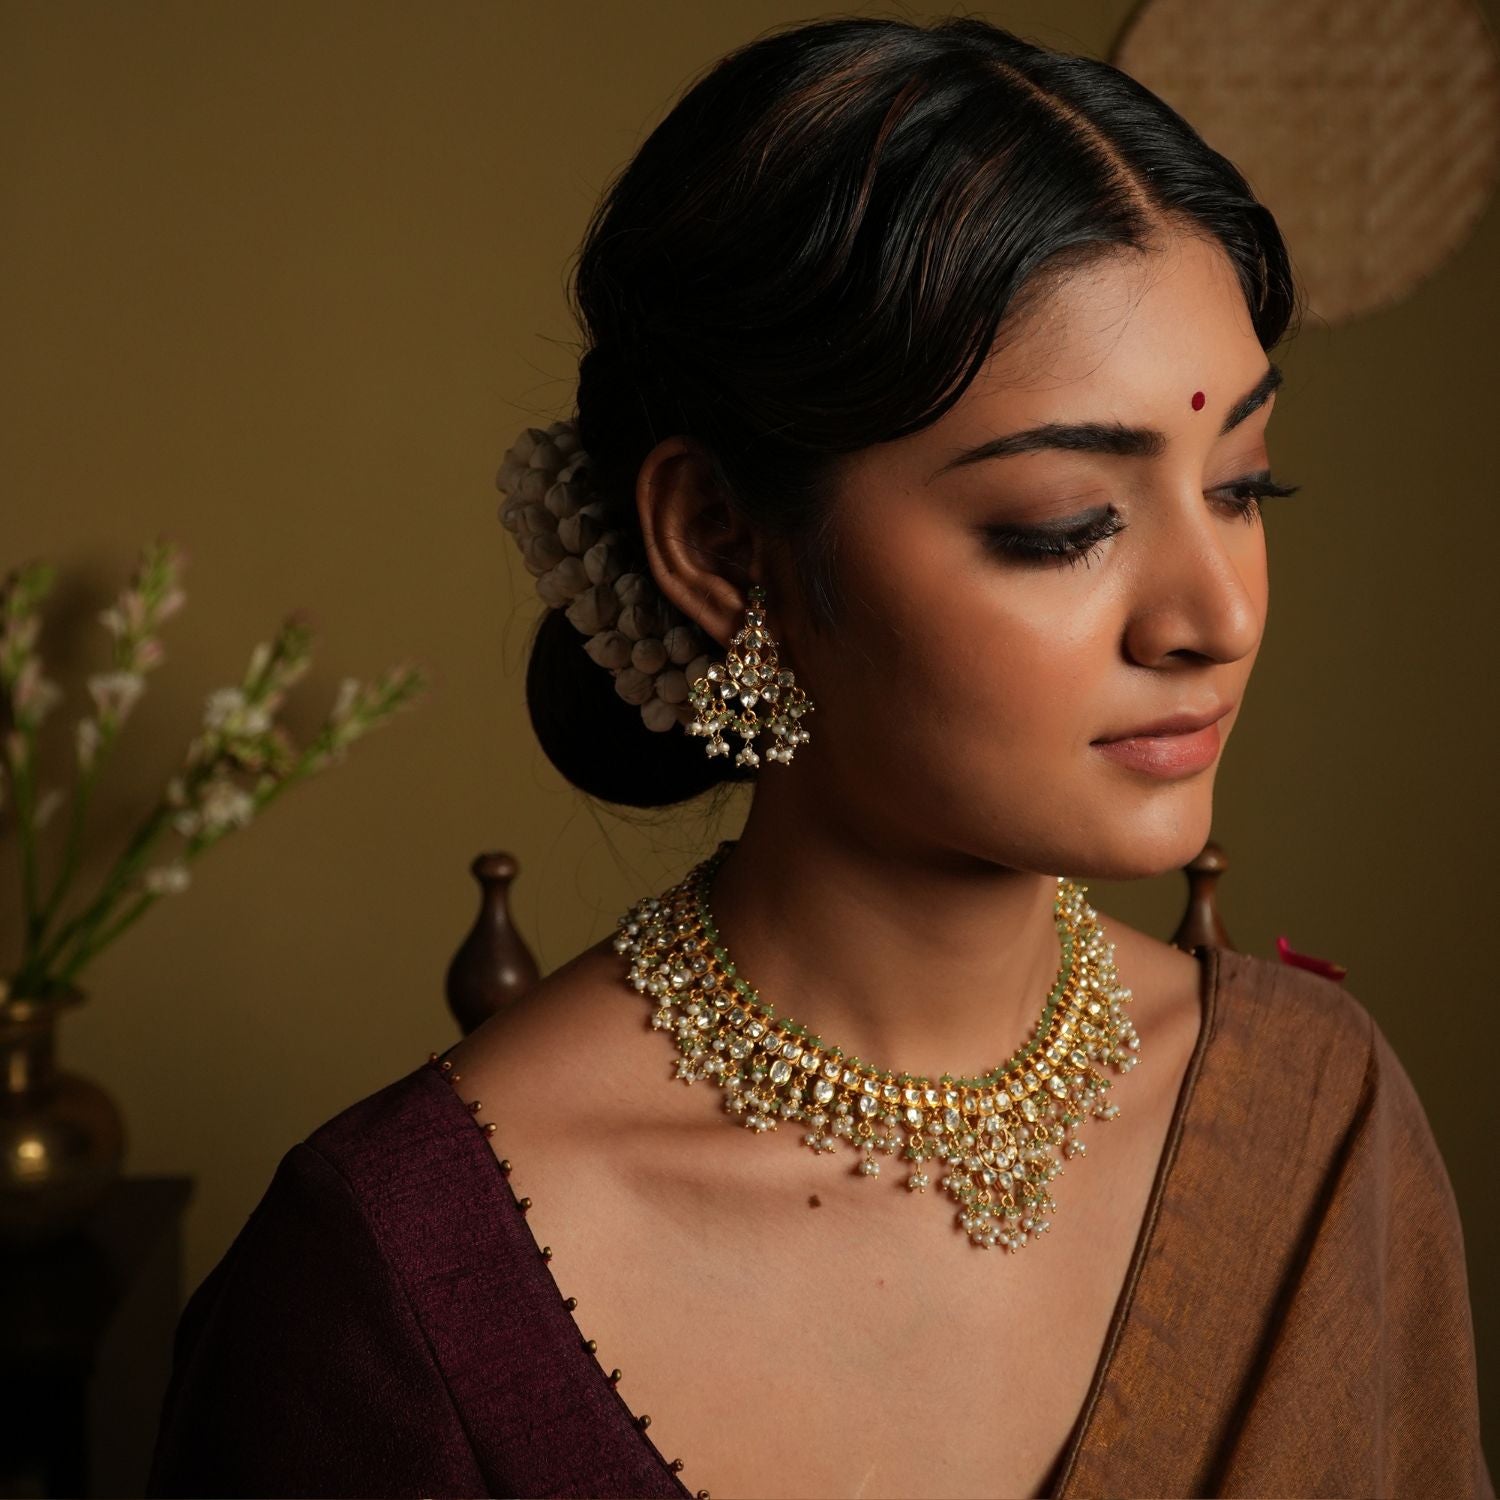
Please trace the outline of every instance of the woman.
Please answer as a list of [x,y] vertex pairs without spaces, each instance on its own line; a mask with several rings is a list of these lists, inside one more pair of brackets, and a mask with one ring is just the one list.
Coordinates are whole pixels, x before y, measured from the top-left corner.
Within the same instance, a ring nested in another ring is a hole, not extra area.
[[1214,768],[1241,708],[1268,611],[1261,501],[1295,492],[1271,478],[1266,435],[1281,375],[1268,356],[1296,315],[1285,246],[1238,171],[1150,92],[1102,62],[1047,51],[973,18],[930,26],[848,18],[771,34],[724,60],[685,95],[609,191],[587,235],[574,286],[585,335],[576,421],[522,436],[501,475],[511,525],[547,604],[527,680],[534,725],[550,758],[581,790],[630,806],[668,806],[730,781],[755,781],[744,832],[464,1041],[331,1120],[288,1153],[252,1219],[184,1311],[150,1493],[841,1496],[1494,1493],[1481,1452],[1461,1232],[1447,1175],[1411,1083],[1369,1014],[1333,980],[1215,947],[1185,953],[1090,908],[1075,880],[1145,878],[1186,864],[1209,836]]

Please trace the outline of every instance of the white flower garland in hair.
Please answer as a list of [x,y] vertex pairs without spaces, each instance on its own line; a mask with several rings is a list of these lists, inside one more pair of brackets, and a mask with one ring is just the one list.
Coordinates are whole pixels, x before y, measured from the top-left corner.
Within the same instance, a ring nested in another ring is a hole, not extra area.
[[495,484],[505,497],[498,517],[516,539],[540,597],[551,609],[563,608],[570,622],[586,637],[582,647],[597,664],[611,671],[618,696],[637,706],[648,729],[662,733],[677,723],[688,724],[696,715],[689,698],[692,684],[706,674],[717,645],[663,596],[649,572],[625,570],[623,533],[607,526],[607,506],[590,490],[588,456],[582,449],[576,424],[566,420],[523,431],[506,455]]

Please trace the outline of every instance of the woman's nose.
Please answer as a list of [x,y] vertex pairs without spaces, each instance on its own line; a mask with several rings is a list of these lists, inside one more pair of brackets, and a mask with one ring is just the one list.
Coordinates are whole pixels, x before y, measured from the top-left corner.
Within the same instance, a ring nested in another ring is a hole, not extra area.
[[1126,649],[1133,660],[1144,666],[1160,666],[1176,655],[1232,663],[1255,651],[1264,629],[1267,595],[1265,539],[1259,518],[1248,523],[1216,506],[1199,493],[1161,504],[1152,523],[1139,527],[1141,555],[1135,559],[1133,604],[1126,630]]

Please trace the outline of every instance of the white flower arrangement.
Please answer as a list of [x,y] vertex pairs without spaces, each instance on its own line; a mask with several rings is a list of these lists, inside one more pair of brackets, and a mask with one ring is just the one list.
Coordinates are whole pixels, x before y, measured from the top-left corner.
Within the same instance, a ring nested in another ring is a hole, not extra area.
[[[39,651],[40,605],[52,588],[56,569],[39,561],[11,571],[0,588],[0,816],[9,794],[19,835],[23,942],[19,965],[7,981],[10,996],[44,997],[74,986],[83,967],[162,897],[188,889],[192,862],[223,837],[250,824],[283,791],[326,766],[343,762],[351,744],[417,700],[429,684],[420,670],[409,664],[396,667],[373,685],[346,676],[328,715],[308,745],[299,751],[276,718],[286,690],[309,670],[311,630],[305,613],[289,615],[273,640],[255,646],[243,681],[208,694],[200,729],[154,807],[143,817],[94,896],[64,922],[59,915],[81,856],[86,812],[100,773],[146,685],[146,674],[165,660],[156,629],[185,604],[178,578],[187,554],[161,538],[145,547],[128,587],[98,619],[112,638],[111,667],[85,680],[94,711],[78,720],[74,737],[76,760],[71,817],[61,868],[44,896],[40,885],[36,836],[67,798],[61,786],[39,787],[36,731],[64,694],[46,675]],[[158,846],[173,832],[184,842],[169,856]]]

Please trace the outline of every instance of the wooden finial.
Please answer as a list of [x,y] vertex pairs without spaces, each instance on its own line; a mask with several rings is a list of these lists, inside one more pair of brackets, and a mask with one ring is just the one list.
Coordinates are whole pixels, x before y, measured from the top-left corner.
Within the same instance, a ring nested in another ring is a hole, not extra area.
[[514,927],[509,908],[509,889],[519,870],[517,858],[503,851],[478,854],[469,869],[481,888],[480,905],[474,923],[450,963],[444,982],[448,1006],[465,1035],[535,986],[541,977],[534,957]]
[[1220,915],[1217,903],[1217,886],[1220,878],[1230,866],[1225,851],[1215,842],[1209,841],[1195,858],[1184,867],[1189,889],[1187,904],[1183,917],[1171,939],[1173,945],[1189,952],[1200,946],[1215,946],[1234,949]]

